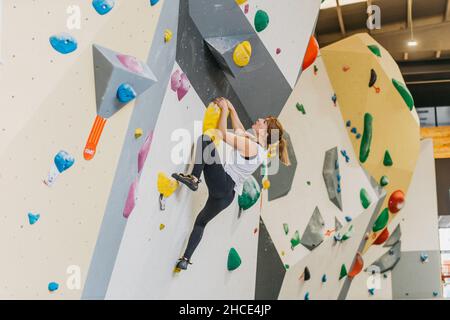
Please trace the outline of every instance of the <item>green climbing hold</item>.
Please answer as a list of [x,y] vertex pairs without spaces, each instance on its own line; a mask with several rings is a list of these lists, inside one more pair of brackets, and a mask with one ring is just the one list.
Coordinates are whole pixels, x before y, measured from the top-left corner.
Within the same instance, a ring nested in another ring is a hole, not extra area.
[[383,162],[384,166],[391,166],[393,165],[393,161],[390,154],[388,150],[386,150],[385,153]]
[[233,248],[231,248],[228,255],[228,260],[227,267],[229,271],[232,271],[238,268],[241,264],[241,259],[237,251]]
[[370,196],[369,195],[366,189],[362,188],[360,191],[360,200],[362,205],[364,209],[366,209],[370,206],[371,202]]
[[291,240],[291,249],[293,250],[296,246],[300,244],[300,236],[298,231],[296,231],[292,239]]
[[286,270],[288,270],[290,266],[287,264],[284,265],[284,266]]
[[382,176],[380,179],[380,185],[383,187],[387,186],[389,184],[389,180],[387,176]]
[[353,225],[351,225],[348,231],[342,236],[341,241],[344,241],[350,239],[353,234]]
[[362,163],[364,163],[367,159],[369,155],[372,137],[372,126],[373,118],[371,114],[369,113],[365,113],[364,118],[364,130],[361,142],[360,149],[360,153],[359,158]]
[[347,270],[345,264],[342,264],[340,272],[339,280],[340,280],[345,277],[347,276]]
[[268,14],[264,11],[262,10],[258,10],[255,15],[255,17],[254,22],[256,31],[259,32],[263,31],[268,26],[269,22],[269,18]]
[[381,52],[380,48],[376,45],[369,45],[368,47],[371,51],[374,54],[379,57],[381,57]]
[[400,82],[395,79],[392,79],[392,82],[394,86],[400,94],[403,99],[410,110],[412,110],[414,106],[414,100],[409,90],[406,86],[406,85]]
[[299,111],[303,114],[306,114],[306,112],[304,108],[304,105],[299,103],[298,104],[297,102],[296,107],[298,110]]
[[289,227],[287,223],[284,223],[283,226],[284,231],[286,235],[289,233]]
[[256,180],[253,176],[250,176],[244,183],[242,193],[238,198],[238,203],[241,210],[246,210],[253,206],[258,200],[260,196],[261,190],[261,188]]
[[378,217],[375,222],[372,229],[374,233],[384,229],[386,226],[389,220],[389,212],[388,208],[385,208]]

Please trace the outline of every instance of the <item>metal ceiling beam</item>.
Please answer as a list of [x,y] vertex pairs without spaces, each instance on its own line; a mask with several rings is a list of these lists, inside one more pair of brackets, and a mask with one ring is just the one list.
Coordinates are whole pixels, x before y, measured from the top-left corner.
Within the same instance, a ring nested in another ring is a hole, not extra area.
[[336,9],[338,17],[339,23],[340,28],[342,36],[346,37],[346,33],[344,20],[342,12],[342,9],[340,5],[339,0],[336,0]]
[[[372,7],[372,0],[367,0],[367,7],[368,9],[371,5]],[[372,34],[372,30],[370,29],[369,28],[369,33]],[[449,1],[450,1],[450,0],[447,0]]]
[[444,17],[444,21],[450,21],[450,0],[447,0],[446,7],[446,9]]
[[[450,37],[448,40],[444,37],[436,38],[436,35],[444,35],[450,33],[450,21],[421,26],[416,26],[414,29],[415,38],[420,39],[420,45],[414,49],[417,51],[431,51],[431,52],[439,50],[443,51],[450,50]],[[385,25],[381,31],[373,32],[372,37],[373,37],[390,51],[393,52],[404,52],[406,48],[406,43],[410,38],[410,30],[404,29],[400,30],[396,29],[389,31],[385,30]],[[341,39],[341,34],[337,33],[329,33],[325,34],[320,34],[320,43],[321,47],[331,44]],[[367,29],[360,29],[358,30],[352,30],[348,35],[367,32]]]
[[408,29],[412,28],[412,0],[408,0],[407,5],[407,27]]

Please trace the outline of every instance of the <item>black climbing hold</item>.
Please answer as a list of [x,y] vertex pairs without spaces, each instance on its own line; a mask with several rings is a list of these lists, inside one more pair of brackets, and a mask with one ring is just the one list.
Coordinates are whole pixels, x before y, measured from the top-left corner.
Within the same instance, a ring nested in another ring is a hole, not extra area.
[[310,272],[308,268],[309,267],[305,267],[304,274],[304,281],[306,281],[310,280],[311,276]]
[[370,79],[369,83],[369,87],[371,87],[376,83],[377,79],[377,75],[374,69],[371,69]]

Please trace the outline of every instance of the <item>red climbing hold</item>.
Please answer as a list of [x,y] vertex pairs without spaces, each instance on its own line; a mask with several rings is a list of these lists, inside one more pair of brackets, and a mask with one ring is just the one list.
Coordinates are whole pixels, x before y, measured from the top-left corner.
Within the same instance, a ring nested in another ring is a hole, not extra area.
[[314,36],[311,36],[303,61],[302,70],[305,70],[314,63],[319,53],[319,45],[317,41]]
[[397,190],[392,193],[389,199],[388,206],[390,212],[392,213],[396,213],[400,211],[403,207],[405,202],[405,197],[404,193],[400,190]]
[[345,72],[346,72],[350,70],[350,67],[346,65],[347,66],[343,66],[342,70]]
[[356,255],[354,264],[352,268],[348,274],[348,277],[352,278],[359,274],[362,270],[364,265],[364,262],[362,257],[360,253],[357,253]]
[[373,243],[373,244],[378,245],[380,245],[384,243],[389,237],[389,233],[388,228],[385,228],[383,231],[377,238]]

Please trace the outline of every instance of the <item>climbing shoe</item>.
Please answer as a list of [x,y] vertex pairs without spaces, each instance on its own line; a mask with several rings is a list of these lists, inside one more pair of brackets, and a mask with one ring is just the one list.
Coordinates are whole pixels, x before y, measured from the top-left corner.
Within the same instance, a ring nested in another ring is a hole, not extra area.
[[199,182],[201,182],[201,180],[200,179],[196,179],[194,176],[190,175],[186,175],[182,173],[176,173],[172,174],[172,178],[173,178],[181,183],[182,183],[185,185],[193,191],[197,191]]
[[192,264],[189,260],[183,257],[179,259],[177,264],[176,265],[174,272],[178,273],[182,271],[187,269],[188,265]]

